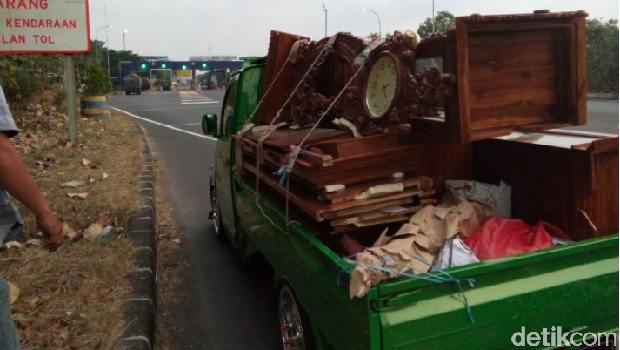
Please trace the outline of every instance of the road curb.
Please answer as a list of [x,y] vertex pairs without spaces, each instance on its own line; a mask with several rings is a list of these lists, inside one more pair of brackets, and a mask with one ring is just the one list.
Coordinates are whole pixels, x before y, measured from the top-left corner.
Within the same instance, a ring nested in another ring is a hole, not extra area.
[[143,130],[134,120],[134,126],[142,138],[143,147],[141,153],[145,164],[139,176],[139,190],[141,198],[137,213],[130,219],[127,236],[136,248],[134,258],[136,269],[127,275],[131,289],[123,308],[125,324],[125,328],[121,336],[115,341],[114,348],[128,350],[155,350],[155,338],[157,311],[157,275],[156,214],[156,197],[153,179],[153,162],[150,148]]

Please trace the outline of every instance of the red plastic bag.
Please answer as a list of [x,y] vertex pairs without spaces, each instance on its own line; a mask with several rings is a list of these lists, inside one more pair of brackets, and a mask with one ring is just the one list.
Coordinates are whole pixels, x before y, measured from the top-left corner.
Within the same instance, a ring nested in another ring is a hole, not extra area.
[[495,216],[487,218],[474,234],[470,237],[462,241],[469,247],[479,260],[486,260],[495,259],[516,254],[547,248],[553,246],[551,232],[555,237],[564,238],[569,238],[561,229],[557,227],[542,221],[532,227],[517,219],[503,219]]

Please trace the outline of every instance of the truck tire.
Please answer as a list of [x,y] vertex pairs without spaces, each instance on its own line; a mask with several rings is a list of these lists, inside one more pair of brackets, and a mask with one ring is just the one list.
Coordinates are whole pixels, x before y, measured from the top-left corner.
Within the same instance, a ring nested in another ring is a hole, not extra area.
[[130,92],[126,92],[126,95],[130,95]]
[[288,283],[284,283],[279,289],[278,298],[278,315],[284,350],[290,350],[294,349],[301,350],[315,350],[317,349],[309,317],[299,302],[293,289]]

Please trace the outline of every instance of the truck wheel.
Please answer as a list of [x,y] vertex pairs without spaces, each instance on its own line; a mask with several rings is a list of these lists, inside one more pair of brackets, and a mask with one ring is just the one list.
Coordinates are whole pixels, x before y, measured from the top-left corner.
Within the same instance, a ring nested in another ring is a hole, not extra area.
[[280,288],[278,302],[279,320],[284,350],[316,350],[316,346],[312,332],[311,324],[308,316],[297,299],[292,288],[287,283]]
[[216,210],[212,212],[212,217],[216,238],[221,241],[226,241],[226,235],[222,224],[221,217],[219,214],[219,209],[217,201],[217,191],[218,190],[214,189],[211,195],[211,204],[212,208],[216,208]]

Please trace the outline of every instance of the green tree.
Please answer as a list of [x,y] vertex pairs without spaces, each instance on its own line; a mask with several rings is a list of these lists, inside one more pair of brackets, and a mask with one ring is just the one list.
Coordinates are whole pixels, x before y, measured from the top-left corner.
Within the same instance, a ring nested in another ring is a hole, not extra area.
[[89,66],[88,71],[88,77],[84,80],[87,85],[87,88],[84,93],[87,96],[98,96],[107,94],[111,87],[108,77],[107,72],[103,69],[101,65],[94,63]]
[[62,78],[63,60],[61,55],[2,55],[0,58],[0,83],[9,102],[23,102],[31,96],[49,88],[50,85],[55,84],[62,83]]
[[[448,11],[438,11],[435,17],[435,31],[441,32],[445,34],[448,28],[455,26],[455,18],[453,14]],[[421,38],[425,38],[429,36],[433,33],[432,25],[433,21],[430,17],[427,17],[424,22],[419,25],[417,32]]]
[[[375,38],[379,36],[377,32],[371,32],[368,36],[368,38]],[[383,35],[385,39],[388,39],[393,35],[388,32]]]
[[619,65],[619,35],[618,20],[614,19],[607,21],[597,18],[586,20],[587,63],[587,81],[589,91],[596,92],[611,92],[618,93]]

